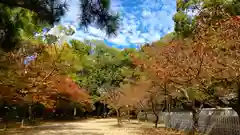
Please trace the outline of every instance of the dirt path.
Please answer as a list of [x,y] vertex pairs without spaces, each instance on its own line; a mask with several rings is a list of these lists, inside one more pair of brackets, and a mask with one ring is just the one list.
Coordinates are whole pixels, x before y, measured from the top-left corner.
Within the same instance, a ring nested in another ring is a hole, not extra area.
[[9,131],[5,134],[10,135],[140,135],[142,134],[139,128],[144,127],[152,127],[153,125],[154,124],[144,123],[138,123],[137,121],[133,120],[129,122],[128,121],[124,121],[121,127],[119,127],[115,124],[117,123],[116,119],[90,119],[85,121],[71,122],[51,123],[46,123],[40,126],[34,127],[35,128],[23,129],[18,129]]

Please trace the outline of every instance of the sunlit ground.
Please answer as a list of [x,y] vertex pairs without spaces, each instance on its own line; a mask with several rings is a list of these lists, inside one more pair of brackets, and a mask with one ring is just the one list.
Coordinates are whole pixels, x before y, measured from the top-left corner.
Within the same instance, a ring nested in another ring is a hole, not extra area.
[[70,122],[49,122],[43,123],[40,125],[28,127],[20,128],[15,128],[9,129],[6,131],[1,131],[0,133],[1,135],[5,134],[10,135],[66,135],[64,134],[71,135],[152,135],[164,135],[168,134],[177,135],[182,135],[179,133],[174,132],[176,131],[167,131],[162,127],[165,125],[160,124],[158,129],[153,129],[153,123],[139,122],[135,120],[131,120],[130,122],[124,120],[122,126],[117,126],[117,120],[115,119],[87,119],[89,120],[85,120]]

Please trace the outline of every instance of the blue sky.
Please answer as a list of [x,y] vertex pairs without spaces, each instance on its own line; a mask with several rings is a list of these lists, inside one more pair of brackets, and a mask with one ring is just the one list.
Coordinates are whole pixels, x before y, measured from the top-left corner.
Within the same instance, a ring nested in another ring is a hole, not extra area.
[[77,31],[72,37],[72,38],[81,40],[85,39],[89,39],[104,40],[106,44],[113,47],[122,48],[135,48],[142,44],[147,43],[154,41],[159,40],[161,36],[173,31],[174,27],[174,23],[172,17],[176,11],[176,0],[111,0],[111,9],[115,12],[119,12],[121,17],[120,28],[118,32],[117,36],[111,38],[107,38],[104,32],[96,28],[90,26],[87,31],[82,30],[78,28],[79,6],[79,0],[69,0],[69,10],[66,15],[62,18],[61,23],[65,25],[70,25],[74,26]]

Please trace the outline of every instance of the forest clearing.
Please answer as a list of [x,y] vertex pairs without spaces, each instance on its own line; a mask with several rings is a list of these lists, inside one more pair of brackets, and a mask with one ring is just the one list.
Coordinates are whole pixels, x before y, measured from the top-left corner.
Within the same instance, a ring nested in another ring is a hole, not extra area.
[[[147,23],[154,23],[148,32],[142,27],[142,33],[137,30],[137,23],[141,23],[138,18],[129,24],[121,21],[130,19],[117,12],[112,12],[111,3],[116,0],[77,0],[79,13],[77,23],[73,25],[73,21],[67,21],[71,24],[63,24],[61,20],[66,14],[68,7],[76,6],[71,1],[53,0],[0,0],[0,124],[1,130],[0,134],[39,135],[71,134],[100,135],[177,135],[182,134],[197,135],[201,134],[214,135],[240,135],[240,0],[176,0],[174,11],[170,16],[173,24],[172,28],[163,26],[154,33],[155,25],[167,22],[164,17]],[[123,43],[117,47],[109,40],[120,41],[129,41],[129,45],[134,47],[126,47]],[[143,0],[137,0],[145,6],[156,6],[156,2]],[[156,12],[154,17],[145,11],[142,16],[155,18],[160,13]],[[135,3],[127,4],[123,0],[119,0],[128,7],[140,6]],[[147,38],[158,38],[151,41],[145,37],[146,33],[153,34]],[[136,42],[130,43],[130,38],[136,41],[145,41],[140,44]],[[163,1],[157,1],[163,10]],[[91,31],[96,33],[85,36]],[[136,40],[132,34],[139,36]],[[135,8],[142,12],[142,8]],[[95,36],[99,32],[102,36]],[[112,38],[120,34],[117,39]],[[173,2],[165,0],[168,4]],[[127,24],[126,29],[121,28]]]
[[[5,134],[10,135],[61,135],[65,134],[72,135],[143,135],[151,132],[150,129],[152,130],[152,133],[148,135],[164,135],[168,132],[169,134],[167,135],[183,135],[172,131],[164,131],[164,126],[163,124],[161,129],[158,130],[162,130],[161,134],[153,131],[153,125],[150,123],[138,122],[137,120],[133,120],[129,121],[125,120],[123,125],[119,127],[116,123],[116,119],[111,118],[105,119],[93,119],[89,118],[91,119],[80,121],[71,122],[49,123],[44,123],[43,125],[39,125],[39,126],[20,129],[9,129],[11,130],[5,132]],[[3,130],[2,133],[0,131],[0,135],[3,135]],[[172,132],[172,134],[169,133]]]

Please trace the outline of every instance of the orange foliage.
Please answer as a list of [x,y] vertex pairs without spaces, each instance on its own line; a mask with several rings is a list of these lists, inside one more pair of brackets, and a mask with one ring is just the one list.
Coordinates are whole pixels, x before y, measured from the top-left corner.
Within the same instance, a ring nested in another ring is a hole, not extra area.
[[152,89],[152,85],[151,81],[144,80],[140,80],[132,84],[126,84],[121,87],[121,92],[122,92],[121,96],[119,100],[120,103],[133,107],[135,107],[140,103],[138,102],[143,101],[149,98],[150,93],[149,93]]
[[7,86],[1,85],[0,86],[0,100],[4,100],[5,102],[14,103],[18,103],[19,101],[23,101],[22,100],[21,96],[17,93],[16,93],[15,89]]
[[[167,45],[159,46],[155,45],[143,47],[143,51],[145,56],[145,59],[138,58],[133,56],[134,62],[135,64],[144,69],[144,71],[148,73],[149,77],[160,86],[166,85],[166,88],[170,94],[177,93],[176,90],[180,90],[191,103],[191,108],[193,115],[193,132],[196,132],[198,128],[198,115],[200,111],[195,107],[195,100],[199,100],[203,101],[211,98],[209,90],[209,86],[211,87],[216,85],[221,88],[221,96],[231,93],[238,93],[238,97],[240,93],[239,86],[240,88],[240,35],[240,17],[232,17],[213,23],[208,23],[204,24],[198,25],[195,33],[191,38],[185,39],[176,39]],[[239,104],[235,105],[235,110],[239,112]]]
[[60,93],[69,95],[74,101],[86,104],[91,102],[90,96],[87,91],[81,88],[79,88],[79,87],[73,80],[68,77],[64,76],[60,76],[61,75],[57,76],[51,76],[50,79],[53,83],[53,88],[57,90]]
[[32,96],[32,100],[33,102],[37,102],[42,104],[47,108],[54,108],[56,103],[56,98],[57,94],[54,93],[53,95],[53,93],[49,94],[42,94],[38,93],[34,93],[30,96]]
[[141,105],[147,106],[148,103],[151,96],[154,95],[160,100],[164,99],[162,95],[162,99],[157,93],[158,93],[154,87],[153,86],[152,82],[148,80],[139,80],[134,83],[130,84],[125,84],[120,87],[121,88],[115,89],[109,89],[107,93],[104,97],[105,101],[111,106],[116,109],[118,108],[122,108],[126,107],[135,108],[139,109]]
[[204,90],[213,83],[214,79],[233,79],[240,76],[240,72],[239,68],[240,62],[240,57],[239,53],[240,47],[240,21],[239,17],[233,17],[226,19],[220,21],[213,26],[198,28],[199,31],[191,38],[186,39],[182,40],[175,40],[171,42],[167,45],[158,46],[156,45],[143,47],[143,51],[146,57],[145,59],[137,58],[133,56],[134,63],[142,68],[149,73],[149,77],[156,82],[162,86],[165,82],[168,86],[169,91],[169,87],[175,89],[194,87],[200,90]]
[[[23,46],[19,50],[0,56],[0,60],[2,64],[0,66],[5,67],[0,70],[1,79],[0,80],[2,84],[0,87],[4,86],[4,89],[1,89],[0,93],[2,98],[10,101],[14,96],[23,100],[20,102],[29,103],[39,102],[50,108],[54,107],[56,101],[59,94],[64,94],[72,98],[71,100],[85,104],[90,103],[90,97],[86,91],[78,87],[79,86],[69,78],[64,76],[60,76],[59,74],[62,73],[62,70],[65,65],[60,63],[57,61],[61,52],[57,54],[54,47],[47,47],[44,45],[36,45],[36,46],[27,43],[23,43]],[[24,61],[25,57],[33,54],[34,53],[38,53],[38,57],[27,65],[24,65]],[[8,88],[7,85],[12,85],[12,88]],[[8,76],[8,78],[5,77]]]

